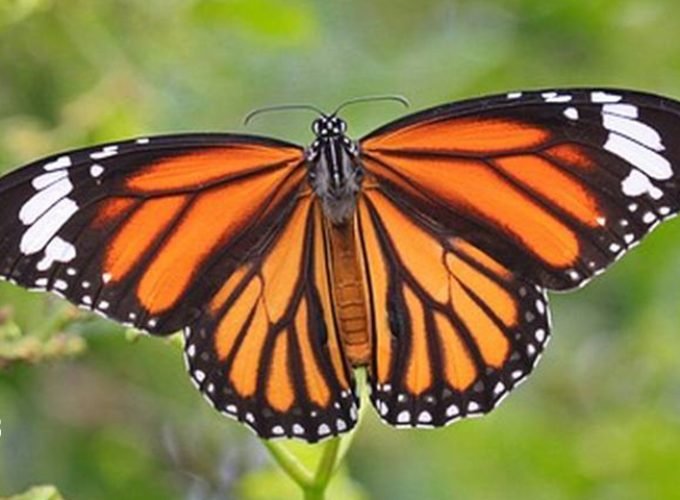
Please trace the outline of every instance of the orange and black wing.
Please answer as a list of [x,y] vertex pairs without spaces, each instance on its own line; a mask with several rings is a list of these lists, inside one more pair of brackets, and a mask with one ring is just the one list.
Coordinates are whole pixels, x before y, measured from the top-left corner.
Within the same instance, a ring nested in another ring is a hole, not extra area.
[[270,139],[224,134],[200,134],[143,138],[74,151],[39,160],[0,179],[0,276],[29,288],[52,291],[85,308],[156,334],[168,334],[186,326],[187,337],[186,352],[193,378],[219,409],[249,423],[261,436],[276,436],[281,425],[285,434],[313,440],[351,428],[356,410],[355,397],[333,326],[324,315],[329,313],[323,262],[318,259],[325,250],[316,237],[319,222],[307,191],[303,149]]
[[137,139],[70,152],[39,160],[0,179],[0,275],[29,288],[52,291],[79,305],[153,333],[172,333],[196,318],[204,304],[238,263],[223,255],[237,255],[252,244],[253,239],[276,224],[280,210],[296,197],[305,176],[301,148],[269,140],[229,135],[206,135],[200,134]]
[[[652,95],[620,90],[573,89],[508,94],[447,105],[412,115],[373,132],[361,141],[362,161],[368,173],[360,214],[368,252],[377,254],[368,263],[376,314],[387,305],[389,321],[374,331],[378,347],[373,371],[374,401],[389,423],[412,425],[447,422],[461,414],[487,411],[532,367],[548,333],[544,289],[566,290],[584,284],[631,248],[660,221],[676,214],[680,206],[680,143],[674,139],[680,132],[680,105],[675,101]],[[402,367],[414,366],[420,382],[409,387]],[[418,245],[436,256],[435,260],[405,255]],[[444,411],[444,394],[454,398],[453,409]],[[422,232],[422,237],[408,242],[408,233]],[[437,276],[441,280],[434,289],[425,285]],[[466,381],[455,386],[451,373]],[[429,400],[434,410],[421,416]],[[458,273],[448,262],[458,262]]]
[[330,296],[329,272],[326,258],[328,251],[323,238],[323,220],[318,200],[309,192],[280,215],[282,222],[273,233],[253,247],[205,307],[202,318],[186,329],[186,357],[193,380],[220,411],[247,424],[262,438],[293,437],[312,442],[348,431],[356,424],[358,404],[353,380],[335,324]]
[[373,318],[373,355],[370,368],[371,398],[382,419],[395,426],[439,427],[462,417],[488,412],[530,372],[540,356],[549,334],[549,314],[545,289],[509,269],[468,240],[432,226],[425,220],[404,212],[396,202],[378,190],[368,189],[359,205],[359,220]]

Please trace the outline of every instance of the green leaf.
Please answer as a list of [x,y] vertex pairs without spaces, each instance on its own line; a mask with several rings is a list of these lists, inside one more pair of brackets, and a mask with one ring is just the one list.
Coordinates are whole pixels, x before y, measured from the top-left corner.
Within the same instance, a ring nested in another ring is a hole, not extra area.
[[63,500],[62,496],[54,486],[44,485],[40,486],[36,486],[23,493],[6,498],[6,500]]

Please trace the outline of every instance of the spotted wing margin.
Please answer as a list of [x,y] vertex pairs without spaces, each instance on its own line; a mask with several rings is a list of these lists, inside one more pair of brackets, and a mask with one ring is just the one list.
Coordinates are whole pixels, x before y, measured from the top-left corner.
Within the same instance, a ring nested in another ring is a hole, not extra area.
[[467,240],[451,234],[437,232],[395,200],[377,190],[365,190],[359,205],[359,222],[373,317],[373,357],[370,368],[371,399],[383,421],[398,427],[433,427],[445,425],[463,417],[486,413],[495,407],[503,397],[531,372],[549,336],[548,304],[544,290],[511,271]]
[[256,247],[278,222],[280,212],[292,203],[304,182],[305,171],[301,147],[256,137],[221,134],[192,134],[135,139],[67,152],[36,161],[5,176],[0,182],[0,275],[29,288],[52,291],[81,306],[154,333],[166,334],[177,330],[199,316],[202,304],[240,264],[238,257],[247,248]]
[[649,94],[613,89],[564,89],[500,95],[443,106],[412,115],[373,132],[361,141],[361,150],[370,183],[440,229],[447,230],[473,243],[508,268],[550,289],[568,289],[583,284],[639,242],[660,221],[677,213],[680,206],[680,185],[678,175],[680,160],[680,105],[676,101]]
[[329,275],[320,208],[311,194],[307,194],[286,210],[279,223],[262,248],[244,257],[241,264],[209,301],[198,321],[186,329],[186,356],[191,378],[219,411],[247,424],[262,438],[289,437],[312,442],[348,431],[356,424],[358,401],[354,392],[354,384],[335,325],[329,292]]

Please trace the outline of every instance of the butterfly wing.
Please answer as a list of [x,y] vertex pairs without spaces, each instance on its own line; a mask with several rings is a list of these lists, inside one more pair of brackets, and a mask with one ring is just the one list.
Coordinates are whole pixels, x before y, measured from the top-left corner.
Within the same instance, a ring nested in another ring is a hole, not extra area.
[[250,245],[255,235],[275,225],[279,210],[295,197],[305,175],[300,147],[246,136],[203,134],[159,137],[126,141],[71,152],[39,160],[0,179],[0,275],[29,288],[54,291],[81,306],[154,333],[172,333],[198,316],[202,305],[238,263],[221,257]]
[[52,291],[81,306],[156,334],[168,334],[186,326],[186,358],[192,379],[220,411],[246,423],[262,437],[291,436],[312,441],[347,431],[355,424],[358,402],[332,317],[320,210],[307,187],[303,151],[297,146],[262,138],[222,134],[169,136],[133,140],[65,153],[38,161],[0,179],[0,235],[1,275],[26,287]]
[[680,143],[674,140],[680,128],[680,105],[672,100],[646,94],[612,90],[568,90],[510,94],[445,106],[414,115],[370,134],[361,143],[364,163],[384,191],[399,199],[401,204],[457,234],[464,235],[508,267],[547,287],[561,290],[577,286],[601,271],[636,243],[660,221],[678,212],[680,201],[676,166],[680,160]]
[[335,325],[331,303],[322,214],[317,200],[308,192],[281,214],[281,223],[249,253],[207,305],[201,318],[185,330],[187,360],[192,378],[218,410],[249,425],[261,438],[293,437],[312,442],[348,431],[356,424],[358,403],[354,390],[354,384]]
[[447,231],[438,231],[401,209],[397,203],[378,190],[368,189],[359,205],[359,220],[367,274],[370,278],[371,308],[374,312],[374,347],[370,373],[372,400],[383,420],[393,425],[426,427],[440,426],[462,417],[488,412],[517,384],[530,373],[548,339],[549,326],[548,307],[545,290],[507,268],[470,242]]
[[379,321],[382,307],[389,312],[375,326],[376,346],[372,368],[373,402],[385,420],[396,425],[440,425],[461,416],[488,411],[532,369],[549,333],[545,288],[563,290],[584,284],[631,248],[660,221],[677,213],[680,206],[680,188],[676,165],[680,164],[680,144],[673,140],[680,130],[680,105],[666,98],[627,91],[584,89],[509,94],[443,106],[407,117],[373,132],[361,141],[360,148],[367,175],[360,213],[375,313]]

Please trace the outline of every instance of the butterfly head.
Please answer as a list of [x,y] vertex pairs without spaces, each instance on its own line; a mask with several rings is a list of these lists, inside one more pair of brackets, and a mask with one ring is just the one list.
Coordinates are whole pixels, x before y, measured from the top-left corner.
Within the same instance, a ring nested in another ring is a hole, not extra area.
[[321,198],[325,213],[333,223],[342,224],[351,218],[356,205],[356,199],[363,177],[363,169],[358,159],[358,148],[355,142],[345,135],[347,130],[347,123],[336,115],[322,115],[313,122],[312,129],[316,137],[314,141],[307,150],[307,160],[309,171],[309,180],[317,195]]
[[312,122],[312,130],[317,138],[326,138],[342,136],[347,132],[347,123],[341,118],[336,115],[327,115],[323,114]]

